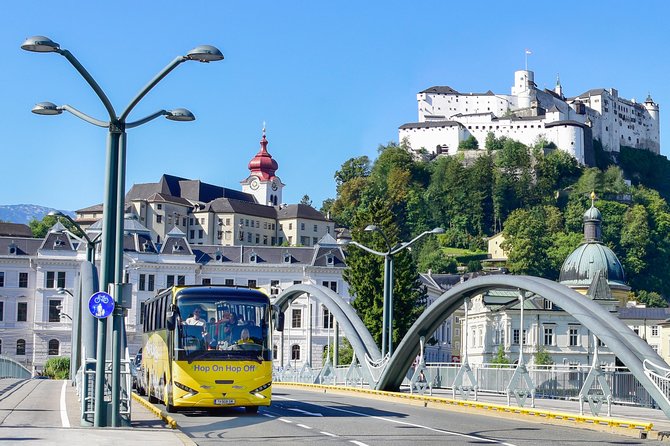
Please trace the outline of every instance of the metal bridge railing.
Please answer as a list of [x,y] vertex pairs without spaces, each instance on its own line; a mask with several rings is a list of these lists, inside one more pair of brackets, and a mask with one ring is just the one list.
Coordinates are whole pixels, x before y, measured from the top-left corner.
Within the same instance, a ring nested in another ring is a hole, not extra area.
[[32,375],[31,371],[21,364],[7,357],[0,355],[0,378],[8,378],[29,379]]

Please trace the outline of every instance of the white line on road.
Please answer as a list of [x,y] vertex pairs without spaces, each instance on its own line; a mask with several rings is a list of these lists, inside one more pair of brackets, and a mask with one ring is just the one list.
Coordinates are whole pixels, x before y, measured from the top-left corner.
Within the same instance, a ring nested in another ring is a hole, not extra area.
[[331,407],[329,409],[342,412],[349,413],[359,416],[368,417],[380,420],[424,429],[437,432],[472,439],[482,442],[500,444],[506,446],[517,446],[513,444],[479,436],[444,430],[402,421],[383,417],[369,415],[364,413],[343,409]]
[[354,440],[350,440],[350,442],[359,446],[369,446],[365,443]]
[[312,428],[312,427],[302,424],[297,424],[297,426],[307,429],[311,430]]
[[293,421],[286,419],[282,418],[279,418],[279,422],[280,421],[291,424],[292,422],[293,424]]
[[327,436],[334,437],[338,437],[338,435],[331,433],[323,431],[320,432],[320,433]]
[[70,427],[70,423],[67,415],[66,404],[66,387],[69,381],[65,380],[61,389],[60,402],[60,413],[62,425],[63,427],[68,428]]
[[288,408],[288,410],[289,410],[301,413],[306,415],[313,416],[322,417],[324,416],[320,413],[316,413],[310,412],[303,410],[295,408]]

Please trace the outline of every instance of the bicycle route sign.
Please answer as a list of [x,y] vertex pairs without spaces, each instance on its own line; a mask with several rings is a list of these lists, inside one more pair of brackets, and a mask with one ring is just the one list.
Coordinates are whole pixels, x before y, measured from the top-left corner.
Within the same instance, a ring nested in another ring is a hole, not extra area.
[[90,313],[95,317],[99,319],[106,318],[111,315],[114,309],[115,305],[114,300],[111,295],[105,292],[97,292],[90,297],[88,305]]

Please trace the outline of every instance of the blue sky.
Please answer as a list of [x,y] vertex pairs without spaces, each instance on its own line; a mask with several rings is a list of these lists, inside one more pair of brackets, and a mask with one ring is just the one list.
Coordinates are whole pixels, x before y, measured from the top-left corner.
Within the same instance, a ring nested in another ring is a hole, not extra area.
[[2,155],[0,174],[0,204],[35,204],[74,211],[103,201],[106,131],[66,114],[50,118],[29,113],[35,103],[45,101],[70,105],[103,120],[105,111],[96,96],[64,58],[54,54],[27,53],[19,48],[25,37],[44,34],[71,51],[98,81],[119,113],[143,86],[173,58],[200,44],[215,44],[225,55],[225,61],[209,64],[183,63],[147,95],[129,117],[137,119],[162,108],[188,107],[197,117],[196,122],[178,123],[160,119],[128,131],[127,188],[134,183],[156,182],[164,172],[236,189],[249,172],[246,165],[258,150],[263,122],[267,123],[268,150],[279,163],[277,174],[285,184],[284,202],[295,203],[308,193],[317,209],[325,198],[335,196],[334,172],[349,158],[364,155],[376,158],[378,145],[397,140],[398,126],[417,120],[416,93],[433,85],[448,85],[459,91],[509,93],[515,70],[524,68],[524,48],[532,49],[527,62],[539,87],[552,88],[559,73],[566,96],[574,96],[592,88],[618,88],[620,96],[644,101],[648,93],[661,105],[661,154],[668,156],[670,144],[663,142],[670,118],[668,6],[662,1],[645,2],[645,8],[623,1],[488,2],[390,1],[148,1],[82,2],[61,0],[43,9],[31,2],[5,1],[0,19],[0,48],[3,58],[0,80]]

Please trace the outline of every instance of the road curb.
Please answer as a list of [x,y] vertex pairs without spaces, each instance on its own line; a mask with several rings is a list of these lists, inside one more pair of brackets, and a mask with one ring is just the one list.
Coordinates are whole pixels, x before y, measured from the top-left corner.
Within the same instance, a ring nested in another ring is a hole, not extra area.
[[178,429],[178,425],[175,419],[159,408],[151,403],[140,397],[140,396],[133,392],[132,395],[133,399],[141,404],[156,415],[157,417],[162,419],[171,429]]
[[445,410],[456,410],[501,417],[516,416],[523,417],[528,420],[553,424],[567,425],[601,431],[643,439],[654,439],[670,441],[668,437],[664,438],[668,433],[654,431],[652,422],[621,418],[597,417],[564,412],[533,408],[509,406],[491,403],[451,399],[442,397],[382,391],[360,388],[315,384],[284,382],[273,383],[273,387],[288,387],[327,392],[345,394],[378,399]]

